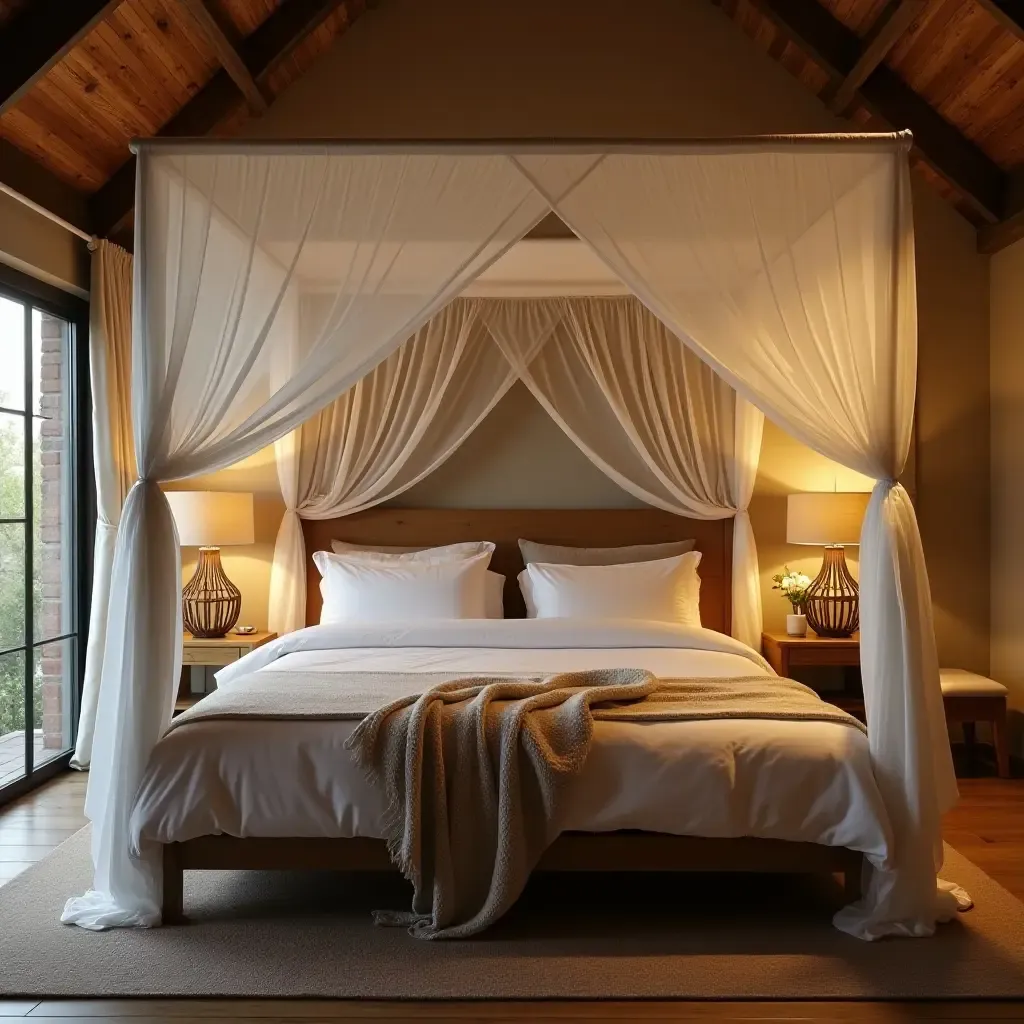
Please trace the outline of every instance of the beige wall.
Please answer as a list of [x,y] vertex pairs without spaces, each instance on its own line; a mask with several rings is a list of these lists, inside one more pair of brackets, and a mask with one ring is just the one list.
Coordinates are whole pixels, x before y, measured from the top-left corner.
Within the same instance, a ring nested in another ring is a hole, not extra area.
[[[1011,706],[1024,713],[1024,535],[1024,242],[1019,242],[991,258],[991,359],[992,499],[991,658],[993,675],[1011,688]],[[1018,751],[1024,746],[1018,737]]]
[[82,240],[8,196],[0,193],[0,262],[83,297],[88,297],[89,279],[89,263],[86,245]]
[[501,508],[598,508],[639,507],[643,505],[597,469],[579,450],[535,400],[524,385],[517,382],[452,457],[435,472],[389,504],[410,507]]
[[[247,132],[253,137],[423,138],[566,137],[645,138],[846,130],[799,83],[755,46],[723,13],[705,2],[634,0],[625,18],[621,0],[432,0],[387,0],[363,18]],[[943,661],[984,670],[988,664],[988,265],[974,250],[974,232],[952,209],[915,181],[921,344],[916,486],[920,519],[935,595]],[[411,503],[606,505],[632,501],[603,479],[519,391],[512,393],[461,452],[404,500]],[[849,484],[846,474],[769,426],[752,514],[766,578],[784,561],[812,568],[817,555],[784,545],[784,495],[791,490]],[[245,614],[261,625],[259,584],[269,573],[253,559]],[[271,540],[274,485],[264,462],[250,478],[267,490],[265,551]],[[785,606],[770,594],[765,604],[770,625],[778,625]],[[248,471],[234,470],[233,486],[248,487]]]
[[916,431],[916,504],[933,593],[936,631],[942,663],[985,672],[989,661],[989,553],[990,523],[989,410],[989,258],[977,255],[975,231],[928,188],[922,186],[914,189],[919,321],[919,362]]
[[277,100],[266,116],[251,121],[243,133],[256,137],[461,138],[527,138],[562,137],[653,138],[834,130],[840,125],[820,103],[756,46],[724,13],[702,0],[559,0],[430,0],[386,0],[359,20],[309,72]]

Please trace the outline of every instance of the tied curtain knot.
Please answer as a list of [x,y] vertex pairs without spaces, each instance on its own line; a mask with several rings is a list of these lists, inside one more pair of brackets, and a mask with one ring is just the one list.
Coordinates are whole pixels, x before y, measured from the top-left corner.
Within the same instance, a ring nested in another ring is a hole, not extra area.
[[144,476],[138,476],[129,491],[129,495],[134,491],[138,489],[148,492],[155,490],[162,493],[160,486],[159,481],[156,477]]

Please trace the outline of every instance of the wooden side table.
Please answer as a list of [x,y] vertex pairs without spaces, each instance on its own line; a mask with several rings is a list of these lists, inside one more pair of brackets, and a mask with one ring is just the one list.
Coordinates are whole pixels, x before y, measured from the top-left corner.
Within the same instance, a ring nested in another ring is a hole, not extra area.
[[[762,633],[762,653],[777,674],[784,677],[791,677],[792,668],[805,667],[832,667],[853,668],[860,666],[859,633],[847,638],[831,638],[819,637],[811,633],[804,637],[794,637],[784,633]],[[864,718],[863,694],[859,687],[852,687],[848,683],[843,691],[822,694],[827,700],[856,717]]]
[[175,715],[199,701],[206,693],[191,693],[189,667],[194,666],[222,666],[232,663],[259,647],[278,637],[277,632],[258,631],[248,634],[228,633],[225,637],[212,639],[196,638],[186,632],[183,636],[182,674],[174,710]]

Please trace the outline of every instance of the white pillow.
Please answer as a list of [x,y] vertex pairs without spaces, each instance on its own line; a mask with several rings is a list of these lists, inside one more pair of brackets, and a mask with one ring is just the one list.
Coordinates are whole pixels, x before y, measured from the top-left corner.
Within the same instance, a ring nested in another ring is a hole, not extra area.
[[313,561],[322,577],[320,586],[323,602],[320,624],[341,622],[352,623],[487,618],[487,567],[491,553],[485,552],[472,558],[455,561],[371,561],[321,551],[313,553]]
[[700,627],[699,597],[700,581],[697,570],[702,554],[694,551],[670,558],[644,562],[602,566],[573,566],[548,563],[530,563],[518,578],[530,618],[612,618],[670,622],[690,626]]
[[[339,540],[331,540],[333,552],[358,561],[385,563],[390,562],[397,563],[464,560],[485,553],[492,556],[496,544],[486,541],[462,542],[428,548],[376,548],[366,547]],[[505,576],[487,570],[485,586],[485,617],[489,619],[504,619],[503,598]]]
[[423,548],[407,548],[367,547],[339,540],[332,540],[331,545],[334,553],[370,561],[397,561],[401,562],[418,561],[464,560],[485,552],[490,556],[496,548],[493,542],[483,541],[457,542],[452,544]]

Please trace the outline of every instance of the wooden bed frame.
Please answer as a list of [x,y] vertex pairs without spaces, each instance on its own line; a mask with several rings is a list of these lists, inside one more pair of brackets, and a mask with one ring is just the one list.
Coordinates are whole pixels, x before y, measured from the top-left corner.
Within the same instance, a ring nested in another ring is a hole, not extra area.
[[[842,874],[846,903],[861,897],[862,854],[847,849],[810,843],[751,838],[715,839],[637,832],[617,832],[601,834],[565,833],[547,849],[536,871],[642,872],[738,872]],[[383,840],[360,838],[338,839],[314,838],[240,838],[218,835],[163,845],[163,924],[184,924],[183,875],[184,870],[326,870],[355,872],[395,870]]]
[[[701,613],[703,625],[728,634],[731,621],[732,520],[688,520],[657,509],[585,510],[470,510],[378,508],[340,519],[302,522],[308,552],[330,548],[333,538],[366,545],[430,546],[468,540],[491,540],[497,544],[490,568],[505,575],[505,617],[524,617],[525,611],[516,578],[523,566],[517,543],[520,536],[542,542],[580,546],[617,546],[694,538],[701,553]],[[565,833],[545,852],[538,871],[623,871],[815,873],[842,874],[847,901],[859,898],[863,857],[858,851],[810,843],[750,838],[714,839],[641,832]],[[163,846],[163,917],[165,925],[184,922],[183,871],[248,869],[368,871],[394,870],[382,839],[238,838],[218,834]],[[319,576],[311,562],[307,569],[307,623],[320,621]]]

